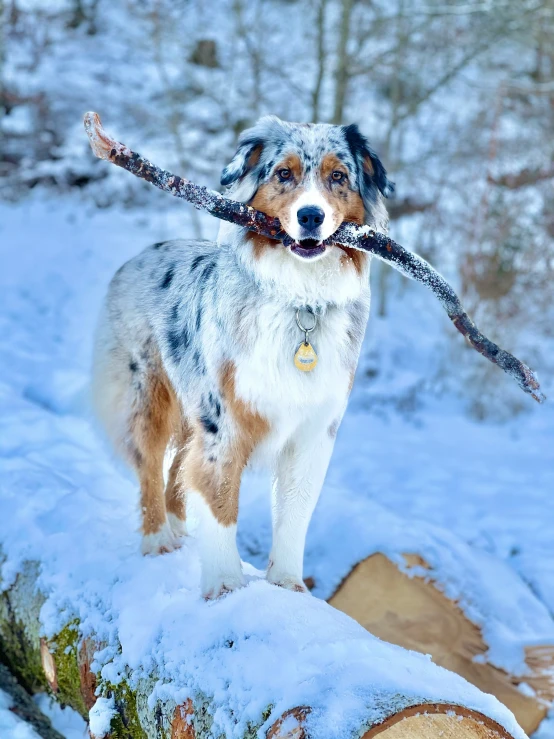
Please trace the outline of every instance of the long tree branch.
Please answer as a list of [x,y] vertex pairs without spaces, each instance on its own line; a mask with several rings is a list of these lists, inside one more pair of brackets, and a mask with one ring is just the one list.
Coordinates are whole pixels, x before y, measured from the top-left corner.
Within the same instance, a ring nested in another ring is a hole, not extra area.
[[[441,303],[455,326],[466,338],[472,347],[515,379],[521,388],[539,402],[543,402],[545,398],[540,389],[538,381],[532,370],[514,356],[500,348],[481,333],[468,316],[452,287],[429,263],[384,235],[373,230],[368,226],[359,226],[344,222],[328,240],[327,244],[340,244],[373,254],[410,278],[429,287]],[[243,203],[225,198],[220,194],[165,171],[113,139],[105,132],[96,113],[87,113],[84,118],[85,128],[94,154],[121,167],[161,189],[185,200],[220,219],[230,222],[267,237],[282,241],[286,246],[295,243],[282,227],[279,220],[268,216]]]

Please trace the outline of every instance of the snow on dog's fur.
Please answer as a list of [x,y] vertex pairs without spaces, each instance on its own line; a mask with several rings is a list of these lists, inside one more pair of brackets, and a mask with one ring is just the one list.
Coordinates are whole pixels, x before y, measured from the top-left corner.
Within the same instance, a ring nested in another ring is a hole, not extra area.
[[[117,448],[136,470],[140,481],[144,554],[171,551],[184,531],[186,501],[194,506],[199,519],[203,595],[211,599],[240,586],[243,580],[236,542],[239,483],[246,464],[261,461],[273,469],[273,543],[267,574],[268,581],[295,590],[303,591],[302,569],[305,535],[326,471],[353,379],[369,310],[369,257],[361,252],[322,244],[343,221],[367,223],[380,230],[386,229],[387,219],[382,199],[393,191],[382,164],[356,126],[306,125],[285,122],[268,116],[241,135],[234,159],[223,171],[222,184],[232,186],[232,196],[278,218],[295,243],[289,247],[224,223],[217,242],[178,240],[153,245],[123,266],[112,279],[97,333],[94,374],[94,393],[97,410]],[[312,372],[301,372],[294,366],[294,355],[304,337],[296,323],[297,309],[309,325],[308,307],[318,316],[317,326],[310,338],[320,360]],[[164,456],[171,444],[177,449],[165,486],[162,472]]]

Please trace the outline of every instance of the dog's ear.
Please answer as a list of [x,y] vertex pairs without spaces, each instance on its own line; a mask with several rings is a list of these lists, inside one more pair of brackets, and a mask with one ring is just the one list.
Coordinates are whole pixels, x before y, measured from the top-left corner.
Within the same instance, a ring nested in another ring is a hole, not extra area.
[[223,169],[221,177],[221,185],[225,186],[229,186],[241,179],[251,171],[259,161],[263,147],[263,141],[252,129],[243,133],[240,138],[237,149],[230,163]]
[[221,182],[222,186],[233,185],[233,197],[247,203],[254,195],[260,182],[271,168],[274,154],[282,144],[286,137],[286,128],[287,124],[275,116],[264,116],[251,128],[246,130],[240,135],[236,152],[231,161],[224,169],[221,176]]
[[344,135],[351,152],[356,162],[358,173],[358,182],[359,190],[367,210],[375,203],[376,197],[375,187],[386,198],[390,197],[395,191],[395,185],[387,177],[387,172],[380,159],[370,146],[368,141],[360,132],[357,125],[353,124],[344,127]]

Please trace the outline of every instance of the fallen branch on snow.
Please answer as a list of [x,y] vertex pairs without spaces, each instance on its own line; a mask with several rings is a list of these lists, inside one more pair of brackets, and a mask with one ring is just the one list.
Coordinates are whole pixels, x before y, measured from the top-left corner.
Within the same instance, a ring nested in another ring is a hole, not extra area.
[[[511,354],[502,349],[480,332],[464,310],[459,298],[446,280],[426,261],[383,234],[374,231],[367,226],[359,226],[343,223],[327,241],[328,244],[340,244],[373,254],[408,277],[429,287],[441,303],[455,326],[466,338],[470,345],[490,361],[496,364],[514,379],[522,389],[540,403],[545,399],[535,375],[531,369]],[[93,112],[85,113],[84,124],[94,154],[99,158],[110,161],[163,190],[192,203],[195,207],[223,220],[234,223],[256,233],[283,242],[286,247],[294,242],[283,229],[279,221],[243,203],[226,198],[216,192],[165,171],[113,139],[104,131],[99,116]]]

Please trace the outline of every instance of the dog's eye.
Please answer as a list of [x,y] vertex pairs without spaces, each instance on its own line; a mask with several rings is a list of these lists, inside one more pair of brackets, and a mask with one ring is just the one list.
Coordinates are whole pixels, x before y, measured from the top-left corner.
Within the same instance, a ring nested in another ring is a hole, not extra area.
[[334,171],[333,171],[331,176],[333,181],[338,182],[342,182],[345,178],[345,174],[340,171],[336,170]]
[[283,181],[285,180],[289,180],[291,177],[291,170],[287,168],[281,168],[283,169],[279,169],[277,173],[279,178]]

